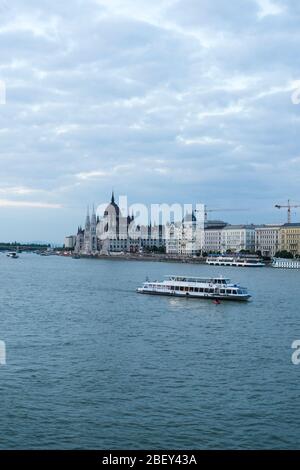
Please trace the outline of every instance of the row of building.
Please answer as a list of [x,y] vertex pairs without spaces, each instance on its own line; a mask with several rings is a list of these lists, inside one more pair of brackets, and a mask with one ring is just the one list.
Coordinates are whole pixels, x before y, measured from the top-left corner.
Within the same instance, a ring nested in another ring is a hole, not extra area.
[[[201,252],[209,254],[214,253],[237,253],[241,252],[258,253],[265,257],[274,257],[276,253],[284,251],[291,253],[295,256],[300,254],[300,223],[292,223],[280,225],[274,225],[270,224],[264,225],[234,225],[228,224],[222,221],[207,221],[204,225],[203,233],[198,235],[198,243],[192,242],[185,237],[184,225],[177,224],[177,227],[169,232],[169,236],[166,242],[166,251],[169,253],[175,253],[191,255],[197,254],[200,248]],[[195,219],[193,232],[196,236],[197,230],[197,224]]]
[[204,244],[204,250],[208,253],[217,252],[221,253],[228,252],[241,252],[239,251],[260,252],[263,257],[274,257],[277,252],[284,251],[291,253],[295,256],[300,254],[300,223],[289,223],[281,225],[274,225],[270,224],[262,225],[239,225],[211,226],[209,221],[205,229]]
[[295,255],[300,255],[300,223],[277,225],[231,225],[221,221],[204,221],[199,216],[199,222],[194,213],[186,214],[181,222],[170,222],[164,225],[142,225],[136,224],[134,216],[123,216],[113,194],[111,200],[104,212],[103,217],[97,217],[94,208],[91,215],[87,213],[84,229],[79,226],[77,235],[66,237],[65,242],[65,248],[74,249],[75,253],[87,255],[108,254],[122,252],[139,252],[156,250],[163,251],[171,255],[179,255],[192,256],[205,253],[236,253],[245,251],[252,253],[259,252],[266,257],[273,257],[278,251],[286,251]]

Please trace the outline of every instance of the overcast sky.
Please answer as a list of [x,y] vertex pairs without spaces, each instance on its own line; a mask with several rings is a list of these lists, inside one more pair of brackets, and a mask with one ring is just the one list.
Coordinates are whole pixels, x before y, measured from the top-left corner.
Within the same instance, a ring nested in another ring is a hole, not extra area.
[[[162,203],[205,203],[211,208],[247,208],[242,212],[217,212],[210,215],[233,222],[285,222],[286,212],[274,209],[274,203],[283,203],[289,198],[299,203],[300,161],[299,138],[300,106],[292,102],[291,96],[300,86],[299,52],[300,38],[300,0],[65,0],[9,0],[0,2],[0,79],[6,82],[6,104],[0,104],[0,219],[1,223],[0,240],[45,240],[61,242],[65,234],[71,234],[84,221],[87,204],[100,204],[109,199],[113,187],[116,194],[128,194],[129,202]],[[300,220],[300,213],[294,215],[294,220]]]

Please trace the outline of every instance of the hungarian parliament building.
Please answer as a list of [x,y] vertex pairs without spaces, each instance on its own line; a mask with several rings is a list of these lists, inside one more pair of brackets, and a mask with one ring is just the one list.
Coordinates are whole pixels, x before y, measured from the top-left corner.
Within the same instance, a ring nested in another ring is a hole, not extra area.
[[135,224],[134,215],[123,216],[118,205],[115,201],[114,193],[112,193],[111,201],[106,208],[102,218],[97,217],[94,208],[90,216],[88,209],[84,229],[80,226],[74,240],[75,244],[74,250],[75,254],[91,255],[117,253],[115,252],[137,252],[143,249],[159,249],[164,251],[166,244],[166,239],[164,226],[160,225],[153,225],[143,226]]
[[203,230],[198,229],[195,214],[186,214],[181,223],[167,223],[166,225],[158,224],[141,225],[136,223],[134,215],[130,215],[124,216],[115,200],[114,193],[112,193],[111,200],[104,212],[102,217],[97,216],[93,207],[91,214],[87,211],[86,219],[84,228],[78,227],[77,235],[66,237],[65,242],[65,247],[74,249],[74,253],[80,255],[108,255],[112,253],[130,252],[133,253],[145,251],[156,251],[166,252],[170,254],[174,253],[189,254],[199,254],[203,245]]

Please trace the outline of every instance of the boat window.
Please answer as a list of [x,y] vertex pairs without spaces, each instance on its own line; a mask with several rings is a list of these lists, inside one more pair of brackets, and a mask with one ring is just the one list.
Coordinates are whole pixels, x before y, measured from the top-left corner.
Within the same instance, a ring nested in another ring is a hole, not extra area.
[[225,290],[224,289],[220,289],[220,293],[223,294],[225,293]]
[[231,294],[232,292],[232,290],[231,289],[227,289],[227,294]]
[[214,289],[209,289],[210,294],[211,293],[214,293]]
[[204,292],[208,293],[210,291],[208,290],[210,289],[206,288],[205,287]]

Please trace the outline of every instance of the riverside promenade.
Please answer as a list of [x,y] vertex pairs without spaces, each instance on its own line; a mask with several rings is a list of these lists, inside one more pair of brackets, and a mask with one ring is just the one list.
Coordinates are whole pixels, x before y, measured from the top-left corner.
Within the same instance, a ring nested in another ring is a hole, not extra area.
[[[99,259],[111,260],[138,261],[170,262],[179,263],[177,262],[186,263],[201,264],[205,264],[206,260],[206,257],[194,256],[190,256],[172,255],[160,253],[116,253],[112,254],[106,255],[103,254],[95,255],[81,255],[77,258],[91,258],[96,260]],[[71,253],[62,252],[64,253],[60,253],[60,256],[72,257],[74,255]]]

